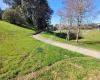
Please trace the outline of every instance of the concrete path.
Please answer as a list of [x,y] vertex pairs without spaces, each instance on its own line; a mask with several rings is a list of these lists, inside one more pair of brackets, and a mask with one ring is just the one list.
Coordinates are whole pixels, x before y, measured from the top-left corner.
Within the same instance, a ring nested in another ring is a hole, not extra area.
[[40,34],[36,34],[38,35],[33,35],[33,39],[34,38],[45,43],[58,47],[72,51],[77,52],[84,55],[93,57],[99,59],[100,59],[100,52],[91,50],[88,49],[75,46],[63,43],[51,40],[47,38],[42,37]]

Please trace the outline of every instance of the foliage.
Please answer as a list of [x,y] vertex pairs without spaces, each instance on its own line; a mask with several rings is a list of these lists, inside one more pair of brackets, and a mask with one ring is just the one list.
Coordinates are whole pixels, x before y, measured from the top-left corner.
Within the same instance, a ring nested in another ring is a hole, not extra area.
[[2,16],[2,19],[8,22],[19,25],[25,24],[25,21],[16,10],[12,9],[9,9],[5,10]]
[[5,3],[11,6],[12,6],[13,10],[14,9],[17,7],[19,7],[20,11],[21,9],[21,14],[19,15],[22,15],[23,14],[28,23],[29,22],[31,23],[34,24],[34,26],[35,26],[37,30],[43,30],[49,26],[47,25],[49,25],[52,12],[51,8],[49,7],[48,2],[47,0],[4,0]]
[[68,38],[67,36],[68,40],[70,40],[70,36],[69,33],[70,35],[70,30],[73,25],[75,25],[73,26],[77,25],[77,31],[76,40],[78,44],[78,41],[80,32],[80,28],[82,24],[83,24],[86,19],[89,20],[90,16],[89,17],[89,13],[90,15],[93,10],[94,5],[93,4],[93,0],[62,0],[64,5],[64,8],[62,12],[63,12],[63,20],[64,18],[66,23],[67,21],[68,29],[68,33],[67,31]]

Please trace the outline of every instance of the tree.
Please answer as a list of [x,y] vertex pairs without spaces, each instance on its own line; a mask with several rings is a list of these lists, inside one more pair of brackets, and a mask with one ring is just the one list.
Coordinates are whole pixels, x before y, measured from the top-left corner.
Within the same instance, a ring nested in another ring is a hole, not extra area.
[[64,14],[63,15],[63,11],[59,10],[58,10],[57,14],[60,18],[60,21],[59,28],[61,34],[62,23]]
[[2,19],[13,24],[15,24],[22,25],[24,22],[24,20],[19,14],[16,10],[12,9],[9,9],[5,10],[2,16]]
[[68,29],[67,36],[67,40],[70,40],[70,30],[72,26],[74,18],[74,14],[73,16],[74,12],[74,8],[73,10],[74,6],[73,3],[74,5],[74,1],[72,0],[63,0],[64,8],[64,16],[65,20],[67,20]]
[[17,6],[21,4],[21,0],[4,0],[2,1],[11,7],[15,8]]
[[21,9],[24,15],[24,16],[28,22],[30,20],[35,26],[37,30],[45,30],[43,29],[47,28],[48,24],[49,25],[52,12],[52,11],[48,4],[47,0],[4,0],[4,2],[8,4],[13,8],[15,8],[17,6],[18,7],[19,5]]
[[91,12],[92,6],[93,8],[92,0],[63,0],[64,2],[64,8],[65,12],[64,10],[65,14],[65,17],[68,21],[68,23],[70,26],[69,25],[68,36],[70,32],[70,27],[72,26],[73,22],[76,23],[77,23],[77,30],[76,41],[78,42],[80,31],[80,27],[82,23],[85,18],[86,17],[88,17],[86,15]]
[[[78,28],[77,33],[76,40],[78,44],[78,40],[80,32],[80,27],[82,23],[85,18],[85,15],[88,13],[90,13],[93,5],[92,2],[92,0],[75,0],[74,3],[75,17],[76,17],[77,25],[77,30]],[[86,17],[87,17],[87,16],[86,15]]]

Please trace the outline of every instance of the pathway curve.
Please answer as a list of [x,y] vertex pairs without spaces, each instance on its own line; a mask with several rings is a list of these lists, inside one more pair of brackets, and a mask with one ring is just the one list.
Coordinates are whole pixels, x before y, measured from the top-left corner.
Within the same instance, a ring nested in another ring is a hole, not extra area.
[[38,40],[46,43],[51,45],[59,47],[65,49],[72,51],[77,52],[84,55],[93,57],[99,59],[100,59],[100,52],[98,51],[91,50],[84,48],[79,47],[68,44],[63,43],[56,41],[51,40],[47,38],[42,37],[40,34],[36,34],[38,35],[33,35],[33,39],[34,38]]

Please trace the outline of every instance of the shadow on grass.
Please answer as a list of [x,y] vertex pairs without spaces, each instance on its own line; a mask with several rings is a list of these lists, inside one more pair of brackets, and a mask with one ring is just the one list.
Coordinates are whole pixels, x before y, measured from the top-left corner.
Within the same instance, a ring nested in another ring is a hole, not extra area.
[[[65,39],[67,38],[67,33],[61,32],[62,33],[50,32],[51,31],[47,32],[48,34],[53,35],[60,38]],[[71,31],[70,36],[70,40],[76,40],[76,33],[72,33]],[[79,34],[79,39],[83,39],[82,38]]]
[[100,44],[100,41],[81,41],[80,44],[92,44],[93,45]]
[[[20,27],[31,30],[35,30],[33,26],[34,25],[29,24],[25,25],[24,24],[20,25],[21,24],[16,24],[17,25]],[[15,25],[15,24],[14,24],[14,25]]]

